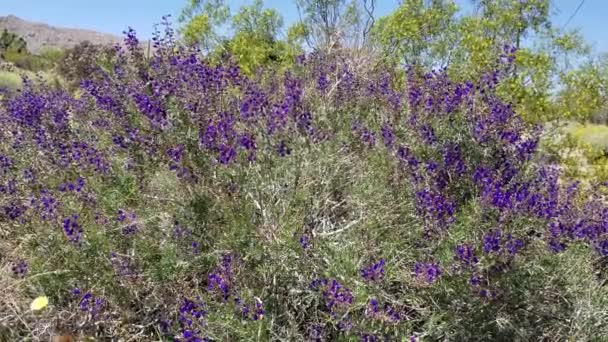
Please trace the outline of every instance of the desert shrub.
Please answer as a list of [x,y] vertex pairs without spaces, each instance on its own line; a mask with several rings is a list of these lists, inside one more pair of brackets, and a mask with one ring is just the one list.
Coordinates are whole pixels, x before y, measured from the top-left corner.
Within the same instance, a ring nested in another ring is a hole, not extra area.
[[28,52],[26,43],[24,39],[13,33],[9,32],[5,29],[0,36],[0,60],[11,63],[21,69],[34,72],[45,71],[51,69],[55,64],[61,54],[61,50],[53,50],[49,49],[45,50],[38,55],[35,55]]
[[[382,68],[355,69],[342,55],[314,53],[298,57],[286,72],[263,68],[250,78],[229,62],[211,63],[196,51],[176,45],[169,26],[165,36],[155,37],[155,55],[145,60],[134,32],[128,31],[124,46],[98,67],[74,69],[71,80],[82,78],[78,95],[26,81],[21,92],[2,99],[0,106],[0,235],[1,285],[10,295],[0,298],[0,312],[9,312],[0,334],[10,340],[67,330],[79,335],[110,339],[199,341],[203,340],[441,340],[588,340],[608,334],[605,258],[608,252],[607,212],[600,186],[577,184],[538,151],[541,129],[525,122],[495,91],[501,80],[511,72],[510,46],[497,58],[499,67],[474,80],[455,82],[443,71],[413,66],[404,71]],[[28,301],[41,294],[48,295],[51,305],[41,312],[27,311]],[[93,61],[92,51],[81,59]]]
[[0,35],[0,53],[3,53],[7,51],[11,51],[19,53],[27,53],[27,44],[23,37],[21,37],[14,33],[9,31],[5,28]]
[[13,91],[21,87],[21,77],[17,74],[13,72],[5,71],[0,71],[0,91],[4,92],[8,92]]
[[59,58],[57,62],[57,72],[62,77],[70,84],[72,88],[77,87],[80,82],[91,77],[96,72],[100,69],[106,59],[113,55],[113,48],[110,46],[105,46],[92,43],[87,40],[78,44],[72,48],[65,51]]
[[60,61],[63,56],[65,52],[63,50],[56,48],[46,48],[41,50],[38,54],[41,58],[43,58],[48,61],[54,65]]
[[27,53],[22,53],[11,51],[2,52],[2,56],[4,61],[12,63],[19,68],[25,70],[36,72],[48,70],[54,66],[53,62],[44,57]]

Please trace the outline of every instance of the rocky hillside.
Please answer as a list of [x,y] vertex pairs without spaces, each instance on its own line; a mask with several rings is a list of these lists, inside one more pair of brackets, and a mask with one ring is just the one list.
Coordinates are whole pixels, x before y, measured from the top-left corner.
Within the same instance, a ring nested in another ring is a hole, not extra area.
[[112,44],[121,41],[121,37],[112,34],[102,33],[90,30],[56,27],[46,24],[27,21],[12,15],[0,16],[0,31],[6,29],[19,35],[25,38],[28,50],[33,53],[37,53],[44,48],[58,48],[62,49],[71,47],[83,41],[88,41],[99,44]]

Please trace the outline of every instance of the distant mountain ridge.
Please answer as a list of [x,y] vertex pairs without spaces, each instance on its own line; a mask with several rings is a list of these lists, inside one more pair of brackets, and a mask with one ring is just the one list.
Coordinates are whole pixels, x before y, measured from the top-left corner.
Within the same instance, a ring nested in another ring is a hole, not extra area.
[[63,49],[72,47],[83,41],[89,41],[96,44],[114,44],[122,41],[122,38],[116,35],[83,29],[57,27],[42,23],[28,21],[12,15],[0,16],[0,31],[6,29],[21,36],[26,40],[28,52],[37,53],[46,48],[56,48]]

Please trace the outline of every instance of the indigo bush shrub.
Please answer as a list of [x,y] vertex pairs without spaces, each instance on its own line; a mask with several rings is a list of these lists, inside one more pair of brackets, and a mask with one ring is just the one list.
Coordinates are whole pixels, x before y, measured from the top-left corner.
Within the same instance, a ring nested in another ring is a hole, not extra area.
[[[541,157],[539,142],[543,130],[527,123],[496,92],[497,85],[513,71],[511,46],[497,60],[497,67],[475,80],[455,82],[442,70],[428,70],[414,64],[402,70],[354,66],[343,53],[301,55],[289,70],[261,69],[249,78],[229,59],[213,64],[198,51],[178,45],[168,22],[154,39],[154,55],[144,58],[134,31],[127,31],[124,48],[116,47],[104,67],[87,70],[76,94],[24,80],[23,91],[3,97],[0,104],[0,259],[3,269],[0,285],[8,294],[0,299],[1,339],[44,339],[59,329],[102,339],[201,341],[224,340],[389,340],[431,341],[440,340],[591,340],[608,334],[606,259],[608,252],[608,208],[604,199],[605,186],[575,181]],[[44,293],[51,304],[41,312],[27,311],[29,300]]]

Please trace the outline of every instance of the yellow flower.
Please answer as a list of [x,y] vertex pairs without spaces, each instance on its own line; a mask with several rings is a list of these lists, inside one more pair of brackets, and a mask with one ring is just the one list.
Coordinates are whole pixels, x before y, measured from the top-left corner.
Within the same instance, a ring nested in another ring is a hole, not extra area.
[[36,311],[42,310],[43,309],[47,306],[49,302],[47,297],[45,296],[40,296],[35,299],[32,302],[30,306],[31,310]]

